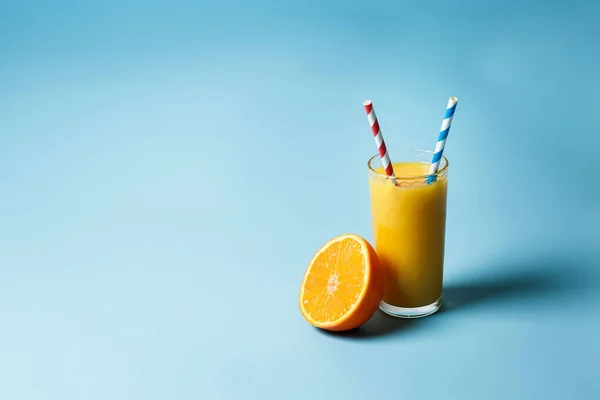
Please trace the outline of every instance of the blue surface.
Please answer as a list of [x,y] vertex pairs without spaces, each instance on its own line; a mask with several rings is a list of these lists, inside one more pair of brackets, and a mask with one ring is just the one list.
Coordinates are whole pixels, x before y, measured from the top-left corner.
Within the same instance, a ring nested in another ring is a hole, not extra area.
[[[485,5],[481,2],[306,2],[301,6],[275,2],[150,2],[2,1],[0,8],[0,399],[305,399],[309,398],[512,399],[599,398],[600,320],[600,209],[598,176],[600,65],[598,2],[508,1]],[[388,147],[433,147],[449,95],[460,99],[445,153],[451,162],[444,311],[421,321],[397,322],[378,314],[363,329],[341,336],[312,330],[299,313],[296,297],[307,261],[323,242],[340,233],[355,232],[371,240],[366,161],[376,151],[361,101],[373,99]]]

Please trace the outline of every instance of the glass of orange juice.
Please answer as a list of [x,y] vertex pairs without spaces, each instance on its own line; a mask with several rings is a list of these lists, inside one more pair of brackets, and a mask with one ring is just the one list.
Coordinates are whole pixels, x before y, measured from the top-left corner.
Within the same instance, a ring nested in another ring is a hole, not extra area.
[[408,150],[406,151],[389,151],[396,179],[395,185],[385,173],[379,155],[373,156],[368,162],[369,183],[371,211],[375,248],[385,272],[385,292],[380,307],[382,311],[395,317],[414,318],[431,315],[441,307],[445,240],[448,165],[448,160],[443,156],[438,170],[428,184],[429,168],[434,152],[423,150]]

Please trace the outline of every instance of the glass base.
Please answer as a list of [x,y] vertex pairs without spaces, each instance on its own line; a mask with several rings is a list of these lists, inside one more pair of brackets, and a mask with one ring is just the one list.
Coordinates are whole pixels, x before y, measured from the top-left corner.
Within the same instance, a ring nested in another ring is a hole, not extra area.
[[399,318],[418,318],[427,316],[437,312],[443,302],[441,296],[437,301],[431,304],[424,306],[412,308],[407,308],[394,306],[387,303],[383,301],[381,301],[379,308],[385,313],[391,316]]

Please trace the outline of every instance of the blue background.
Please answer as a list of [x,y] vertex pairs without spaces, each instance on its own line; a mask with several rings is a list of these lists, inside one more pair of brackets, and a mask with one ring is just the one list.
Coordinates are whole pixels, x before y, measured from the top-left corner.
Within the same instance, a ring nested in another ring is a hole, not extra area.
[[[233,399],[382,398],[533,399],[598,398],[600,394],[600,256],[598,183],[600,32],[598,2],[468,1],[305,2],[157,1],[4,1],[0,2],[0,397],[4,399]],[[372,240],[365,161],[376,151],[361,102],[372,98],[389,148],[434,146],[448,96],[460,98],[445,154],[451,162],[444,310],[431,317],[406,323],[377,314],[365,327],[347,334],[327,334],[309,327],[297,308],[297,294],[306,265],[318,247],[333,236],[350,231]]]

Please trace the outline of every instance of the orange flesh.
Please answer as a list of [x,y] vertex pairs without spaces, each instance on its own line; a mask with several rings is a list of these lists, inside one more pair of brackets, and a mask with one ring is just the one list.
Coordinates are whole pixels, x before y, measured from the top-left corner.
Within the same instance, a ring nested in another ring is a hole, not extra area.
[[327,322],[337,321],[349,312],[359,299],[364,287],[366,274],[365,259],[361,245],[357,242],[350,239],[343,239],[330,245],[327,251],[321,252],[314,261],[311,267],[304,286],[304,291],[302,299],[304,309],[309,316],[316,321]]

